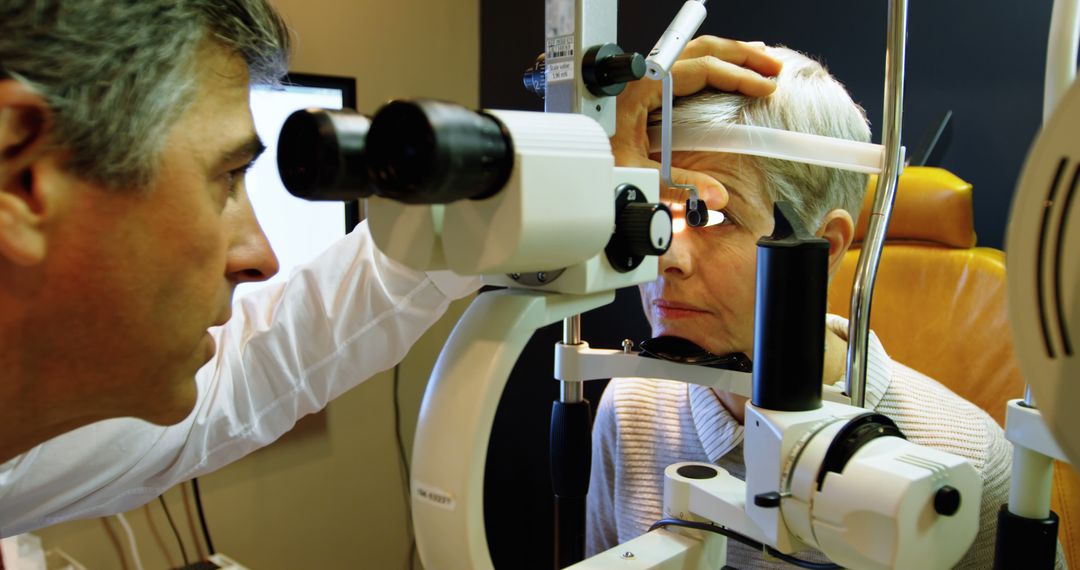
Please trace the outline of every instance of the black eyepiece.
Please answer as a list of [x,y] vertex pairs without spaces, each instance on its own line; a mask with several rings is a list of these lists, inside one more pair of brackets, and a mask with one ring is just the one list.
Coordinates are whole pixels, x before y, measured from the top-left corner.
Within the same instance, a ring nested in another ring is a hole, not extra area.
[[278,142],[278,166],[283,185],[295,196],[309,200],[347,201],[370,196],[373,192],[368,175],[365,157],[365,140],[371,123],[368,118],[352,110],[339,111],[313,108],[294,112],[283,124]]
[[379,196],[410,204],[444,204],[467,198],[482,199],[497,193],[508,181],[513,165],[514,154],[510,137],[501,123],[493,117],[451,103],[429,100],[401,100],[388,103],[373,118],[367,141],[367,156],[370,176]]

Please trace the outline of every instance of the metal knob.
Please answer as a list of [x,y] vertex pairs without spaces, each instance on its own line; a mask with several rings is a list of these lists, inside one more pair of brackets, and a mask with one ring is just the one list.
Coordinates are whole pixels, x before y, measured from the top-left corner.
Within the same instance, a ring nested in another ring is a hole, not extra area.
[[586,86],[592,94],[598,97],[609,96],[615,96],[622,92],[627,82],[640,79],[645,76],[646,68],[645,58],[641,54],[635,53],[625,53],[616,44],[602,44],[588,50],[582,60],[582,78]]

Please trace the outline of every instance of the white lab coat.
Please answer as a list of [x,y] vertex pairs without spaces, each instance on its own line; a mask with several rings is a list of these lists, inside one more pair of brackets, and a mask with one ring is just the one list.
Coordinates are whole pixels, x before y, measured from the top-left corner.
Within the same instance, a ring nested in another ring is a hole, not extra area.
[[234,304],[234,316],[225,326],[210,329],[217,342],[217,355],[196,374],[199,396],[194,411],[180,424],[164,428],[128,417],[94,423],[48,441],[0,466],[0,538],[69,520],[123,512],[151,500],[178,483],[219,468],[277,439],[305,415],[320,410],[332,399],[380,371],[396,365],[421,334],[443,314],[449,303],[478,289],[478,278],[463,278],[447,272],[418,272],[391,261],[375,248],[365,223],[311,263],[298,269],[286,283],[255,292]]

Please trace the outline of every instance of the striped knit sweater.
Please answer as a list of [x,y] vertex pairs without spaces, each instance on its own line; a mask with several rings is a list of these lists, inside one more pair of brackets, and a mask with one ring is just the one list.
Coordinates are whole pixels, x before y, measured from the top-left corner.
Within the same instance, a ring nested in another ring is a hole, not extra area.
[[[670,381],[637,378],[613,379],[598,406],[594,427],[592,471],[589,495],[587,551],[590,556],[641,535],[662,515],[664,469],[670,464],[688,460],[716,463],[742,480],[745,476],[742,453],[743,427],[731,417],[710,388]],[[892,418],[911,442],[945,450],[968,459],[983,476],[984,483],[979,534],[958,568],[988,568],[992,567],[997,511],[1007,501],[1012,449],[999,426],[986,413],[926,376],[890,359],[873,333],[868,347],[867,406]],[[760,552],[729,540],[727,564],[742,570],[753,568],[792,568],[779,560],[765,560]],[[847,320],[830,314],[827,323],[832,330],[846,340]],[[826,561],[817,551],[800,554],[809,560]],[[1065,568],[1059,547],[1058,568]]]

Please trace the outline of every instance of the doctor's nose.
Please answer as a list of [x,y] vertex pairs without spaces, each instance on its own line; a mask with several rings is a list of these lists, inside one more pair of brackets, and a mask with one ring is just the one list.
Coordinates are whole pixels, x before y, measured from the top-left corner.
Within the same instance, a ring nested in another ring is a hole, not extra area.
[[233,210],[226,220],[232,230],[226,262],[226,278],[235,283],[266,281],[277,274],[280,268],[278,260],[254,213],[245,193],[241,192],[232,206]]

